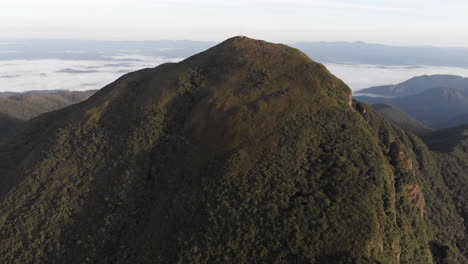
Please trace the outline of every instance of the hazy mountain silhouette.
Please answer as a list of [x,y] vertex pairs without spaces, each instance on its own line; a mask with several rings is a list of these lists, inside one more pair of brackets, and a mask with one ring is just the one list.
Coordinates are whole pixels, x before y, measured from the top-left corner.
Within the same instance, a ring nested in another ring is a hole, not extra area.
[[463,91],[453,88],[431,88],[433,89],[426,90],[419,94],[409,96],[393,98],[359,96],[355,96],[356,99],[370,104],[381,103],[389,103],[396,106],[414,118],[433,128],[439,128],[445,122],[468,112],[468,100]]
[[356,93],[361,94],[372,94],[384,96],[400,97],[405,96],[414,95],[433,88],[442,87],[452,88],[459,89],[464,89],[468,90],[468,78],[452,75],[425,75],[412,78],[406,81],[399,84],[393,85],[388,85],[373,87],[361,90]]
[[405,130],[413,133],[417,135],[422,135],[432,131],[432,129],[419,121],[410,116],[400,109],[390,104],[386,103],[379,103],[371,105],[373,109],[383,116],[389,121]]
[[15,119],[26,120],[41,114],[62,108],[66,106],[80,102],[88,98],[97,91],[93,90],[84,92],[78,91],[33,91],[22,93],[14,93],[6,92],[4,97],[0,97],[0,113]]
[[468,124],[468,113],[463,114],[459,115],[458,115],[452,118],[441,122],[436,124],[435,127],[440,128],[448,128],[460,126],[466,124]]

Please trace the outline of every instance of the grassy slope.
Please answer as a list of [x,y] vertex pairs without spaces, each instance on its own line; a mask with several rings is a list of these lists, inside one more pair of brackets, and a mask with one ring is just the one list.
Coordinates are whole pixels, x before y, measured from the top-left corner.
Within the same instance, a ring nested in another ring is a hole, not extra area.
[[[324,66],[313,62],[297,50],[245,38],[234,38],[178,64],[167,64],[125,75],[84,102],[31,120],[17,138],[0,146],[0,166],[2,177],[2,200],[0,204],[0,258],[5,263],[33,263],[243,263],[248,262],[289,263],[432,263],[429,242],[438,240],[437,245],[450,246],[452,258],[461,258],[455,244],[462,226],[438,169],[437,162],[420,140],[387,123],[369,108],[364,115],[365,104],[349,105],[350,89],[329,73]],[[396,149],[405,153],[405,159],[399,160],[392,153]]]

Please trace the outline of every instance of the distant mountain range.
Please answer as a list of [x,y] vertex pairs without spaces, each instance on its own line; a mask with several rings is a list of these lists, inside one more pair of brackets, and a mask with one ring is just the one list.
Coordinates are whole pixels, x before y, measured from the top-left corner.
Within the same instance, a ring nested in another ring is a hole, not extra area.
[[468,113],[463,113],[465,114],[461,114],[454,117],[441,122],[437,124],[437,127],[440,128],[448,128],[460,126],[466,124],[468,124]]
[[395,85],[389,85],[369,88],[356,92],[354,98],[361,101],[371,104],[382,103],[388,103],[399,108],[412,117],[435,129],[452,127],[468,123],[468,83],[468,79],[457,76],[443,75],[433,75],[416,77],[402,83]]
[[33,91],[22,93],[4,92],[0,97],[0,113],[11,118],[22,120],[28,120],[40,114],[59,109],[72,104],[78,103],[88,98],[97,91],[92,90],[90,91]]
[[158,56],[168,58],[184,58],[194,54],[215,44],[215,42],[210,42],[183,40],[136,41],[111,41],[89,40],[71,40],[49,39],[35,39],[31,40],[4,40],[0,48],[0,60],[35,59],[44,59],[53,58],[65,60],[97,60],[106,61],[111,60],[116,56],[123,56],[133,54],[152,56]]
[[419,121],[409,115],[397,107],[393,105],[386,103],[377,103],[371,105],[374,110],[379,113],[383,116],[389,121],[405,130],[413,133],[417,135],[423,135],[433,131],[431,128]]
[[18,94],[20,93],[14,92],[10,92],[6,91],[8,92],[0,92],[0,97],[7,97]]
[[413,66],[417,65],[436,66],[447,66],[468,67],[468,49],[464,48],[445,48],[426,46],[394,46],[378,44],[372,44],[361,42],[301,42],[299,43],[292,43],[291,45],[302,50],[315,60],[326,63],[372,64],[379,65],[400,65]]
[[67,106],[81,102],[87,99],[96,92],[95,90],[80,92],[82,91],[63,91],[57,90],[53,91],[49,90],[42,91],[30,91],[22,93],[10,92],[6,92],[0,93],[0,140],[9,135],[14,134],[21,124],[28,120],[41,114],[60,109]]
[[[216,42],[202,41],[177,40],[141,41],[114,41],[80,40],[40,39],[30,40],[3,40],[0,49],[0,60],[57,58],[68,60],[108,60],[115,56],[133,54],[152,56],[158,56],[166,58],[185,58],[216,44]],[[416,65],[437,66],[449,66],[468,67],[468,49],[462,48],[444,48],[425,46],[394,46],[378,44],[372,44],[361,42],[296,42],[289,44],[293,47],[300,49],[316,61],[326,63],[370,64],[381,65],[403,65],[412,66]]]
[[425,75],[412,78],[399,84],[391,85],[378,86],[360,90],[355,94],[371,94],[376,96],[399,97],[404,96],[415,95],[424,91],[432,88],[445,87],[459,89],[466,89],[468,92],[468,78],[452,75]]
[[54,93],[63,92],[63,90],[31,90],[33,91],[17,92],[8,91],[4,92],[0,92],[0,98],[2,97],[6,98],[7,97],[18,95],[27,94],[49,94]]

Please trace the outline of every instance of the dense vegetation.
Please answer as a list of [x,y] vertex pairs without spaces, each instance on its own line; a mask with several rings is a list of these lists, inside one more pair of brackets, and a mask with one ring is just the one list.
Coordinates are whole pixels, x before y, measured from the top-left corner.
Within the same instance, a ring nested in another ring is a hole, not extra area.
[[[450,189],[450,193],[454,201],[460,216],[464,219],[465,228],[468,228],[468,197],[466,187],[468,183],[468,125],[458,127],[435,132],[425,135],[423,138],[430,148],[432,150],[436,152],[437,157],[441,162],[441,167],[445,182]],[[458,240],[458,246],[466,255],[468,251],[468,236],[466,231],[464,237],[460,240]]]
[[344,83],[330,74],[324,66],[312,61],[299,51],[283,45],[236,37],[177,64],[167,64],[125,75],[84,102],[34,118],[26,123],[19,134],[0,145],[0,262],[5,263],[467,263],[466,234],[462,219],[465,215],[458,196],[467,190],[466,182],[460,181],[456,187],[445,183],[447,179],[439,154],[432,153],[419,138],[390,124],[365,104],[351,100],[351,91]]

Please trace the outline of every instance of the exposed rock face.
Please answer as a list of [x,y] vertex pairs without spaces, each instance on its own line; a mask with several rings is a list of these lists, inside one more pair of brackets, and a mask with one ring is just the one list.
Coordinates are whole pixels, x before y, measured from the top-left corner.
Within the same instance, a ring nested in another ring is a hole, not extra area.
[[395,261],[396,264],[400,264],[401,249],[399,243],[397,241],[393,241],[391,245],[391,248],[394,255]]
[[373,255],[375,255],[380,256],[384,254],[384,244],[382,239],[373,239],[375,240],[371,240],[368,244],[368,254],[372,256]]
[[405,195],[409,200],[414,201],[415,201],[416,205],[420,212],[420,216],[424,216],[424,208],[426,203],[425,200],[421,187],[419,184],[414,184],[410,185],[404,185],[403,188]]
[[391,158],[392,163],[395,167],[398,170],[403,173],[407,173],[412,171],[413,169],[413,163],[410,157],[407,157],[402,146],[395,142],[392,142],[391,146],[390,144],[389,154]]

